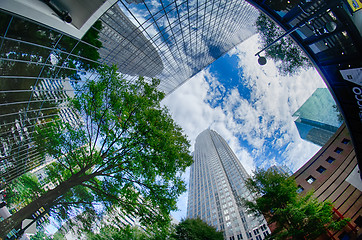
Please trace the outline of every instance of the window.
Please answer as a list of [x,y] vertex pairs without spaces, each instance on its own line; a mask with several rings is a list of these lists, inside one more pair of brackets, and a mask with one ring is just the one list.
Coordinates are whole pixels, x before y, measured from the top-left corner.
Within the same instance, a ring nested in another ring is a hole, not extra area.
[[[299,185],[298,186],[297,193],[300,193],[305,189]],[[264,229],[263,228],[263,230],[264,230]]]
[[324,166],[319,166],[316,170],[317,172],[322,173],[327,170],[325,169],[327,168],[322,167]]
[[351,141],[348,139],[344,138],[342,141],[343,144],[347,144]]
[[332,157],[328,157],[326,160],[327,162],[331,164],[332,163],[336,160]]
[[339,154],[344,150],[338,147],[333,151]]
[[350,236],[345,232],[344,231],[341,235],[340,234],[338,238],[341,240],[349,240],[350,238]]
[[242,234],[238,234],[237,237],[238,240],[242,240],[243,239]]
[[262,240],[261,236],[259,235],[257,235],[256,238],[258,240]]
[[355,224],[359,227],[362,227],[362,216],[360,215],[361,216],[357,217],[355,221],[354,220]]
[[266,229],[266,228],[265,224],[264,224],[260,226],[260,228],[262,231]]
[[316,179],[314,177],[310,176],[305,180],[310,184],[312,184]]

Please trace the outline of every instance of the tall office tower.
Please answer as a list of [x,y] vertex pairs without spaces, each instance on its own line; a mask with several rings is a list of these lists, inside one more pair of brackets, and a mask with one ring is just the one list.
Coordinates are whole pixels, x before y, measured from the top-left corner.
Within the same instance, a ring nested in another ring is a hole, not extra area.
[[301,138],[317,145],[322,146],[331,138],[341,125],[343,121],[340,119],[339,114],[336,108],[335,102],[331,94],[327,88],[318,88],[306,101],[293,115],[293,117],[296,117],[295,123]]
[[242,206],[241,199],[250,197],[250,193],[246,188],[244,183],[249,176],[242,165],[224,139],[219,134],[212,130],[207,129],[198,135],[195,145],[195,150],[193,156],[194,162],[191,167],[187,214],[187,218],[194,218],[198,217],[219,230],[224,231],[224,238],[228,240],[243,239],[255,239],[260,240],[265,238],[270,232],[268,227],[264,218],[257,218],[246,213],[246,209]]
[[270,170],[275,171],[281,174],[288,175],[286,176],[290,176],[294,173],[285,165],[274,165],[268,168],[268,170]]
[[[118,63],[122,74],[150,76],[155,77],[161,80],[159,88],[167,94],[173,91],[191,77],[206,67],[233,47],[245,40],[256,32],[254,24],[259,14],[257,10],[244,0],[214,1],[201,0],[189,1],[178,1],[164,0],[152,1],[127,0],[119,1],[100,18],[104,27],[99,34],[104,46],[100,50],[103,63]],[[137,76],[128,78],[135,81]]]
[[[163,63],[156,49],[148,39],[143,34],[140,29],[135,26],[122,11],[116,3],[115,5],[106,12],[101,18],[102,22],[102,29],[100,33],[100,41],[102,42],[102,46],[99,50],[100,56],[104,63],[108,65],[117,65],[119,71],[124,74],[128,74],[134,76],[154,77],[162,72],[163,68]],[[116,40],[118,44],[114,44]]]

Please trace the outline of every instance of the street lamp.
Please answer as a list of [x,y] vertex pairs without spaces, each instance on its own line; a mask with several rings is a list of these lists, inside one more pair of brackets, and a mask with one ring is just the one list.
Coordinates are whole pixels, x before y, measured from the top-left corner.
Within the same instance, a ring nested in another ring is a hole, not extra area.
[[261,65],[265,65],[267,62],[266,58],[262,56],[258,55],[259,59],[258,57],[258,63]]
[[[258,63],[261,65],[265,65],[267,61],[265,57],[261,56],[260,57],[260,53],[264,51],[273,45],[281,39],[289,35],[297,30],[302,27],[305,26],[306,22],[303,22],[299,23],[295,26],[280,36],[261,50],[254,55],[257,56],[258,56]],[[318,33],[321,35],[326,33],[330,33],[336,30],[337,26],[337,24],[333,21],[329,22],[327,22],[322,29],[322,31]],[[317,36],[318,34],[316,31],[314,31]]]
[[261,65],[265,65],[267,61],[265,57],[261,56],[260,57],[260,53],[267,49],[286,36],[290,35],[292,33],[305,25],[304,21],[303,23],[299,23],[295,26],[280,36],[271,43],[269,44],[261,50],[254,55],[259,57],[258,62]]

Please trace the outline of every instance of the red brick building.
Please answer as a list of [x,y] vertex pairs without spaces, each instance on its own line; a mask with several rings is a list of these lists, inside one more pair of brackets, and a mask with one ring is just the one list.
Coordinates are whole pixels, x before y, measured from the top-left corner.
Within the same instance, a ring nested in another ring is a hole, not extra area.
[[351,219],[350,223],[341,231],[337,232],[328,232],[329,239],[341,239],[345,240],[350,239],[355,239],[362,234],[361,228],[362,224],[362,194],[361,196],[362,182],[360,176],[356,157],[349,133],[344,123],[329,141],[303,166],[299,170],[293,174],[299,187],[298,191],[302,194],[312,189],[315,191],[315,197],[321,201],[330,200],[333,204],[336,217],[347,218]]

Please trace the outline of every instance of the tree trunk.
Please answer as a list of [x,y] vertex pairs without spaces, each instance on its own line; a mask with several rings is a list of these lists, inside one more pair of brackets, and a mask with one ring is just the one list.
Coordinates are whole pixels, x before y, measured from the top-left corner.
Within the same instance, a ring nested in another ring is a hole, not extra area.
[[78,185],[83,182],[88,180],[88,175],[80,177],[77,173],[71,177],[67,180],[63,182],[54,189],[49,191],[18,211],[13,215],[6,219],[0,222],[0,240],[5,238],[8,233],[16,227],[20,225],[24,219],[32,218],[32,214],[34,214],[39,208],[43,207],[47,209],[54,205],[56,200],[63,195],[73,187]]

